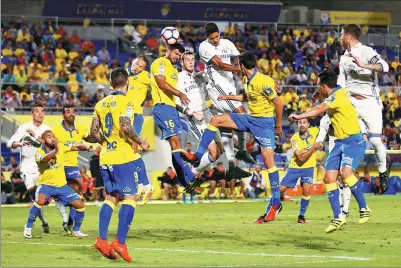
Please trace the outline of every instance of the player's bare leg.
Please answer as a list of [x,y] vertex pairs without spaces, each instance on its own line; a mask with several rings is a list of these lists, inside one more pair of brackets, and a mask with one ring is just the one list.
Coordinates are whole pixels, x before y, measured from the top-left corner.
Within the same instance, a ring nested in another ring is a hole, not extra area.
[[[245,137],[246,133],[245,132],[237,131],[238,141],[239,150],[235,156],[236,159],[241,160],[247,163],[252,164],[256,164],[256,162],[252,157],[248,151],[246,149],[246,141]],[[241,106],[234,110],[234,113],[247,113],[247,111],[244,106]]]

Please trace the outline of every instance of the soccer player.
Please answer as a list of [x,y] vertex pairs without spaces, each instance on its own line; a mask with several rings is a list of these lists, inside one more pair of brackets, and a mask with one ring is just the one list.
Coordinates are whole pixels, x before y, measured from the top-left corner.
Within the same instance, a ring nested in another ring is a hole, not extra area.
[[289,120],[299,120],[316,116],[323,113],[328,112],[334,131],[334,135],[337,139],[333,148],[326,161],[325,174],[324,179],[326,191],[333,211],[334,217],[326,231],[328,233],[337,230],[346,223],[346,219],[341,213],[339,194],[337,182],[339,172],[345,183],[350,187],[353,194],[359,205],[360,211],[360,215],[359,224],[366,223],[369,219],[371,215],[371,211],[367,205],[364,196],[362,187],[358,187],[358,180],[354,175],[354,171],[358,166],[365,152],[366,143],[361,133],[358,121],[358,115],[351,101],[351,97],[350,93],[347,89],[337,85],[337,76],[335,72],[330,70],[325,70],[319,74],[318,92],[326,98],[325,102],[300,115],[294,114],[290,115]]
[[[101,100],[96,104],[89,137],[95,140],[102,139],[102,151],[100,156],[101,174],[103,178],[107,196],[99,212],[99,232],[95,247],[105,257],[111,259],[117,259],[116,252],[126,261],[133,261],[128,252],[126,240],[129,229],[134,216],[136,204],[137,184],[141,176],[147,176],[145,167],[140,155],[134,151],[132,143],[135,142],[145,151],[149,149],[149,144],[145,139],[141,139],[135,132],[133,126],[134,115],[132,102],[126,95],[128,84],[128,74],[125,69],[118,67],[111,72],[111,85],[113,89],[110,95]],[[110,222],[115,205],[121,200],[123,200],[118,217],[119,219],[116,239],[109,245],[107,235]]]
[[81,232],[80,230],[84,217],[85,206],[83,202],[76,192],[72,188],[68,186],[64,169],[64,163],[65,159],[64,154],[68,151],[76,151],[80,150],[85,151],[90,150],[91,147],[82,144],[66,146],[63,144],[58,144],[55,136],[50,130],[46,130],[41,136],[44,142],[40,149],[39,147],[35,154],[35,160],[39,169],[39,178],[37,182],[38,187],[37,188],[35,201],[29,212],[28,219],[24,231],[24,237],[28,238],[32,238],[32,230],[33,224],[36,218],[40,213],[41,208],[48,202],[51,197],[57,198],[62,204],[72,206],[76,209],[73,228],[72,235],[78,237],[86,237],[88,235]]
[[[8,147],[13,149],[20,148],[21,177],[23,178],[26,188],[30,194],[32,200],[35,200],[36,183],[39,177],[38,165],[35,160],[35,155],[37,148],[41,146],[40,138],[44,131],[52,129],[51,127],[43,123],[45,114],[43,104],[35,103],[32,109],[32,121],[19,127],[16,132],[10,139],[7,144]],[[44,210],[42,206],[38,215],[42,223],[44,233],[48,233],[50,232],[48,223],[44,215]],[[60,203],[56,202],[57,207],[63,217],[63,222],[67,222],[67,218],[64,206]]]
[[[52,131],[57,138],[59,143],[61,143],[67,146],[81,144],[88,134],[87,128],[83,125],[75,122],[76,114],[76,106],[68,104],[63,106],[62,111],[63,120],[57,125],[52,128]],[[83,181],[81,177],[80,170],[78,164],[78,151],[67,151],[64,155],[65,158],[64,163],[65,174],[68,184],[76,193],[81,194]],[[68,219],[68,223],[63,222],[63,226],[66,232],[71,234],[75,216],[75,208],[71,205]]]
[[382,128],[382,105],[379,93],[380,89],[378,85],[377,73],[383,72],[386,73],[389,69],[388,65],[373,48],[361,44],[359,39],[361,31],[357,25],[350,24],[343,27],[341,33],[341,40],[343,48],[346,50],[340,61],[340,72],[337,84],[347,88],[351,94],[352,98],[352,103],[355,107],[363,127],[361,127],[362,134],[367,135],[376,153],[378,160],[378,165],[381,187],[385,193],[388,187],[388,177],[386,163],[386,148],[382,142],[381,138]]
[[[208,91],[208,95],[213,104],[220,113],[248,113],[241,102],[235,100],[225,99],[219,99],[219,95],[237,95],[237,90],[233,78],[232,72],[240,72],[239,66],[230,64],[233,61],[237,61],[240,54],[234,44],[229,39],[220,39],[220,31],[215,23],[208,23],[204,26],[207,39],[200,44],[199,49],[199,54],[201,58],[205,63],[209,80]],[[234,157],[234,146],[232,136],[232,130],[226,130],[222,129],[222,142],[229,164],[228,176],[231,178],[238,178],[249,177],[251,174],[239,168],[235,163],[235,157],[248,163],[257,164],[246,150],[245,133],[238,131],[239,145],[239,151]]]
[[181,44],[177,43],[169,46],[166,55],[155,60],[151,66],[151,82],[153,105],[153,114],[156,123],[162,131],[162,139],[169,141],[172,152],[172,162],[177,175],[178,179],[186,192],[191,193],[195,191],[194,187],[195,177],[190,168],[182,159],[180,152],[182,152],[180,137],[182,131],[182,127],[178,113],[176,109],[176,103],[175,98],[178,97],[183,105],[188,105],[190,102],[187,95],[177,90],[178,77],[178,73],[174,66],[180,59],[181,54],[186,50]]
[[[129,84],[127,93],[127,97],[133,102],[134,110],[134,129],[138,136],[141,136],[144,121],[143,112],[143,108],[142,106],[146,98],[148,90],[150,87],[150,76],[149,72],[145,70],[148,64],[148,60],[146,56],[140,56],[133,60],[130,69],[126,69],[129,75]],[[142,176],[138,182],[138,188],[137,199],[139,199],[144,192],[144,197],[142,203],[142,205],[146,204],[151,196],[153,191],[152,187],[148,181],[141,181],[146,178]],[[135,152],[138,152],[138,143],[133,144]]]
[[300,178],[300,183],[303,190],[303,195],[300,204],[300,209],[298,219],[298,223],[306,223],[305,214],[310,201],[310,189],[313,183],[314,171],[316,164],[315,151],[321,146],[321,143],[316,143],[316,139],[318,135],[319,129],[315,127],[311,127],[308,118],[297,121],[299,132],[294,134],[291,139],[291,146],[293,153],[288,167],[281,182],[280,189],[281,196],[289,188],[294,188],[299,178]]
[[[334,130],[331,124],[330,118],[329,117],[327,113],[320,121],[318,138],[317,136],[316,141],[316,143],[323,143],[327,134],[329,137],[329,145],[328,152],[330,153],[334,147],[336,138],[334,135]],[[352,192],[351,194],[351,189],[345,184],[341,181],[337,181],[340,191],[340,199],[341,209],[343,216],[348,217],[349,215],[349,208]],[[360,127],[363,126],[360,122]]]
[[[207,107],[206,100],[206,94],[205,89],[207,82],[203,78],[202,73],[194,73],[195,61],[195,57],[192,52],[186,51],[181,56],[181,60],[182,72],[179,73],[177,89],[181,92],[187,95],[187,96],[190,101],[190,105],[182,104],[177,98],[177,105],[181,105],[186,116],[189,127],[189,131],[194,138],[200,141],[203,133],[212,116],[212,115]],[[221,137],[219,132],[217,131],[214,139],[208,147],[208,154],[203,155],[199,165],[194,172],[201,174],[214,162],[219,158],[223,149],[221,143]]]
[[254,55],[249,52],[243,52],[239,58],[241,71],[248,80],[244,95],[221,95],[217,98],[221,100],[234,100],[239,102],[248,101],[249,105],[250,114],[232,113],[224,114],[212,117],[203,135],[196,153],[194,154],[183,154],[186,160],[194,164],[199,162],[206,150],[208,146],[214,138],[218,127],[228,128],[243,131],[249,131],[254,135],[255,139],[261,147],[261,153],[268,172],[272,192],[273,196],[271,204],[263,217],[263,221],[273,221],[281,208],[279,185],[279,177],[278,170],[274,162],[274,149],[275,133],[279,135],[283,133],[281,125],[283,106],[275,90],[275,84],[273,79],[257,71],[256,66],[256,59]]

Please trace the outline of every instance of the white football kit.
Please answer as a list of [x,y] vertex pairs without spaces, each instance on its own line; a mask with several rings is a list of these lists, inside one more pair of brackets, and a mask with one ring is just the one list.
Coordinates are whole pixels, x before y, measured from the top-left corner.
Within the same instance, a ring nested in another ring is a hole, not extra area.
[[[194,73],[189,73],[185,71],[181,71],[178,76],[178,85],[177,89],[181,92],[187,95],[187,96],[190,101],[189,105],[182,105],[179,98],[176,98],[176,103],[182,107],[186,113],[191,114],[194,112],[205,115],[205,120],[201,121],[192,116],[186,116],[189,127],[189,131],[193,137],[199,141],[201,140],[203,133],[212,117],[211,113],[207,107],[206,100],[207,91],[205,90],[207,83],[197,83],[193,77]],[[217,130],[215,138],[213,142],[221,142],[220,132]]]
[[[20,169],[21,173],[21,177],[23,178],[25,185],[27,189],[34,187],[39,176],[38,166],[35,160],[35,155],[37,148],[30,146],[24,146],[19,148],[20,150],[20,161],[21,165]],[[19,127],[14,135],[10,139],[7,144],[8,147],[11,148],[14,142],[20,142],[24,137],[27,133],[27,129],[31,129],[35,134],[35,138],[40,136],[47,130],[51,130],[50,126],[42,124],[38,127],[33,124],[33,122],[29,122],[31,123],[24,124]]]
[[[360,99],[352,98],[352,102],[355,107],[359,117],[361,130],[365,134],[370,134],[374,136],[380,135],[382,132],[382,104],[379,95],[380,90],[378,85],[376,72],[371,70],[358,67],[347,50],[341,58],[340,61],[340,72],[337,83],[342,86],[347,88],[350,92],[352,96],[358,95],[364,97],[364,99]],[[389,68],[388,64],[380,58],[380,55],[370,47],[368,47],[359,43],[351,48],[351,53],[360,59],[363,64],[381,64],[382,66],[383,72],[387,72]]]
[[232,58],[240,56],[240,54],[236,47],[230,40],[224,39],[220,39],[219,45],[215,46],[211,44],[207,39],[200,44],[199,51],[199,55],[206,65],[206,71],[208,75],[209,82],[207,87],[208,95],[213,104],[220,112],[224,113],[233,112],[243,104],[237,101],[227,100],[218,101],[218,95],[237,95],[237,90],[233,78],[232,72],[220,70],[220,69],[212,64],[211,60],[214,56],[218,56],[224,64],[231,64]]

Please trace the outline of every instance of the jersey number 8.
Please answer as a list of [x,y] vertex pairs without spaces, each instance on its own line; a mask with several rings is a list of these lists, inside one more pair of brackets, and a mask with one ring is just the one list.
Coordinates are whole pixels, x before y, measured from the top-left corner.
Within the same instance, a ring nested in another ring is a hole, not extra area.
[[105,132],[105,136],[108,137],[111,135],[113,127],[113,120],[112,115],[111,113],[107,113],[105,119],[105,126],[106,130]]

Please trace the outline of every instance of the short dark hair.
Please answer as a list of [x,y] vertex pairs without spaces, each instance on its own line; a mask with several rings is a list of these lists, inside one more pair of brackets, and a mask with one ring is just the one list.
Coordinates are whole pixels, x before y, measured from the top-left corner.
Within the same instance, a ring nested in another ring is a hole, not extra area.
[[323,71],[318,74],[319,82],[319,84],[326,85],[330,88],[335,88],[337,85],[337,74],[332,70],[324,69]]
[[207,35],[217,32],[219,33],[219,29],[216,23],[210,22],[209,22],[205,24],[205,31],[206,35]]
[[142,59],[146,64],[147,66],[149,62],[149,61],[147,57],[145,55],[141,55],[136,58],[138,59]]
[[116,67],[112,72],[110,76],[111,84],[112,87],[115,88],[120,88],[126,85],[128,80],[128,75],[127,71],[123,68],[121,67]]
[[181,55],[181,60],[184,60],[184,56],[189,55],[194,55],[194,53],[188,50],[184,51]]
[[239,58],[240,60],[240,64],[242,64],[244,65],[246,69],[252,69],[256,67],[256,59],[254,55],[252,53],[248,52],[242,52]]
[[179,43],[174,43],[176,44],[170,45],[168,47],[169,50],[173,50],[177,49],[182,53],[186,52],[185,51],[185,49],[183,45]]
[[355,24],[348,24],[342,27],[342,28],[346,34],[350,34],[354,37],[359,40],[361,33],[360,27]]
[[223,165],[223,162],[219,162],[218,161],[217,166],[222,165]]
[[63,106],[62,109],[62,114],[65,114],[66,110],[70,108],[72,108],[76,109],[76,106],[72,104],[67,104]]
[[33,106],[31,110],[32,114],[34,110],[34,109],[38,107],[40,108],[44,108],[44,106],[40,103],[36,102]]

